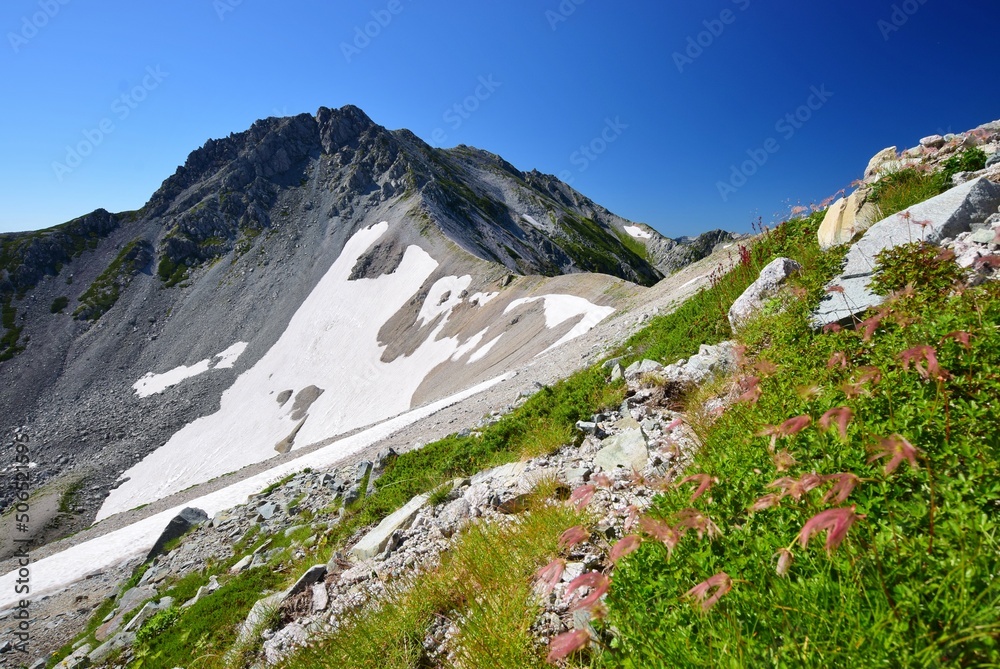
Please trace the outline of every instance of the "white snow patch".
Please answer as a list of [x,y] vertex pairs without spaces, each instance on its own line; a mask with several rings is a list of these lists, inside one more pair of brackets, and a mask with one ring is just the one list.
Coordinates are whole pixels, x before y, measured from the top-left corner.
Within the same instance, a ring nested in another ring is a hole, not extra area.
[[472,277],[467,275],[462,277],[450,276],[441,278],[431,287],[418,315],[421,327],[426,325],[442,314],[447,316],[453,308],[462,302],[461,293],[466,290],[471,283]]
[[708,275],[702,275],[688,281],[681,285],[680,288],[684,288],[697,282],[706,279]]
[[477,347],[488,331],[488,328],[479,332],[473,336],[464,344],[459,347],[451,358],[452,361],[458,361],[465,355]]
[[[257,493],[271,483],[309,467],[316,469],[329,468],[343,458],[386,438],[403,428],[440,410],[490,388],[515,374],[506,374],[444,399],[393,418],[380,424],[262,473],[100,537],[79,544],[33,563],[31,577],[34,597],[65,587],[91,574],[148,552],[170,520],[186,507],[201,508],[211,517],[220,511],[245,503],[249,495]],[[16,570],[0,577],[0,607],[13,606],[21,596],[14,593],[18,574]]]
[[233,367],[248,345],[246,342],[238,342],[222,352],[209,359],[202,360],[188,367],[183,365],[161,374],[148,373],[132,386],[138,396],[142,398],[163,392],[168,388],[213,369],[224,369]]
[[624,230],[630,235],[635,238],[646,239],[652,238],[652,234],[648,232],[637,226],[624,226]]
[[499,341],[503,334],[486,343],[472,354],[467,362],[467,364],[475,363],[484,358]]
[[484,306],[500,294],[499,292],[483,293],[479,292],[472,295],[469,299],[470,303],[476,304],[481,307]]
[[[359,257],[390,229],[384,222],[359,231],[349,240],[340,256],[300,307],[275,345],[222,395],[219,412],[191,422],[172,436],[167,443],[121,475],[129,480],[110,493],[96,516],[99,520],[275,456],[274,446],[293,433],[300,421],[291,419],[293,403],[279,405],[274,398],[287,389],[296,394],[311,385],[325,390],[309,408],[307,416],[296,436],[293,449],[383,421],[411,409],[412,397],[430,371],[453,356],[461,344],[456,336],[439,338],[451,308],[462,300],[457,296],[471,283],[471,277],[447,277],[436,282],[420,313],[425,320],[445,316],[413,354],[385,363],[380,360],[385,348],[378,343],[378,333],[384,324],[408,303],[439,265],[419,246],[408,247],[396,272],[369,279],[347,280]],[[444,304],[438,303],[447,290],[452,293]]]
[[508,305],[504,312],[506,314],[520,306],[540,300],[544,300],[544,310],[547,328],[551,329],[568,320],[578,316],[582,316],[581,320],[568,332],[562,338],[537,355],[541,355],[587,332],[616,310],[612,307],[604,307],[596,305],[581,297],[563,294],[552,294],[542,296],[515,300]]

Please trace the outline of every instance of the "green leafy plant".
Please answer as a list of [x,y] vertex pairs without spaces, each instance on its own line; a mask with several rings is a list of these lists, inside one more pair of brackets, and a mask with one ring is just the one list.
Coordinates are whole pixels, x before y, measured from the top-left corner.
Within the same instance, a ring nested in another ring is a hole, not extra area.
[[870,285],[876,294],[885,295],[902,290],[908,286],[922,294],[947,292],[965,277],[965,272],[954,262],[954,254],[949,250],[921,242],[915,242],[884,250],[876,255],[876,268]]
[[60,296],[54,299],[50,307],[50,313],[55,314],[61,313],[68,305],[69,301],[68,297],[64,296]]

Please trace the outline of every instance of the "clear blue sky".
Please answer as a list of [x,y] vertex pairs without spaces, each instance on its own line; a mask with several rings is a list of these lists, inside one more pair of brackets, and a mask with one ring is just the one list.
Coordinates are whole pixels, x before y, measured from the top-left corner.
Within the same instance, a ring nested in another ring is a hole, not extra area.
[[[185,0],[153,3],[118,0],[6,0],[0,7],[0,71],[4,101],[0,109],[0,232],[47,227],[101,207],[114,211],[139,208],[190,152],[208,140],[244,130],[257,118],[355,104],[388,129],[408,128],[436,146],[473,145],[500,154],[518,167],[570,177],[575,188],[617,213],[676,237],[718,227],[743,231],[759,215],[767,222],[794,204],[820,200],[859,177],[870,156],[887,145],[912,146],[926,133],[966,130],[1000,116],[1000,90],[990,72],[998,57],[996,35],[1000,8],[994,0],[841,0],[830,2],[743,0],[610,2],[598,0],[382,0],[349,2],[234,0]],[[718,183],[731,180],[732,167],[750,159],[748,150],[768,160],[724,201]],[[776,126],[779,119],[812,101],[808,122]],[[675,53],[686,51],[690,39],[706,45],[679,68]],[[344,51],[366,27],[374,37]],[[88,156],[67,157],[67,146],[82,145]],[[811,96],[812,87],[832,94],[826,102]],[[577,151],[592,143],[591,157]]]

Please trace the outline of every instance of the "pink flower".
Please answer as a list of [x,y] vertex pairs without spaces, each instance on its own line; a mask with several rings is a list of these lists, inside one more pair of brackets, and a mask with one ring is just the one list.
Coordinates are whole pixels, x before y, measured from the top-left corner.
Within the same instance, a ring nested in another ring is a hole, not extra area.
[[822,331],[824,334],[831,333],[835,333],[840,332],[843,328],[839,324],[835,323],[829,323],[823,327]]
[[824,289],[828,293],[841,293],[841,294],[845,292],[843,287],[838,285],[833,285]]
[[582,526],[578,525],[570,528],[563,532],[559,539],[559,544],[560,548],[570,549],[579,544],[587,540],[590,536],[588,531]]
[[775,554],[778,556],[778,560],[776,570],[777,575],[781,577],[785,577],[791,565],[794,555],[786,548],[782,548]]
[[707,474],[694,474],[686,477],[678,482],[677,487],[681,486],[687,483],[698,483],[698,486],[691,496],[689,501],[693,502],[711,488],[712,484],[718,480]]
[[578,590],[582,588],[589,588],[590,592],[587,596],[582,598],[571,606],[571,610],[586,609],[593,605],[607,592],[610,587],[610,579],[606,576],[597,572],[589,572],[580,575],[569,583],[567,590],[567,595],[571,596]]
[[693,508],[686,508],[677,513],[677,527],[681,529],[690,529],[697,532],[699,540],[703,538],[706,534],[711,539],[721,535],[721,532],[717,525],[705,514]]
[[609,558],[611,562],[616,564],[622,558],[636,551],[639,547],[641,543],[641,538],[637,535],[628,535],[617,542],[611,550]]
[[877,367],[871,366],[864,366],[857,369],[860,374],[857,379],[857,384],[864,384],[870,382],[874,385],[877,385],[881,380],[882,376],[881,372]]
[[746,390],[737,398],[736,402],[741,403],[746,402],[754,406],[762,395],[762,390],[759,386],[760,378],[756,376],[752,376],[745,379],[741,384],[741,388]]
[[843,406],[837,408],[831,409],[824,413],[819,421],[820,427],[824,430],[829,430],[832,424],[836,424],[842,440],[846,440],[847,436],[847,427],[853,417],[853,411],[847,407]]
[[[932,347],[925,345],[920,345],[904,351],[898,355],[903,364],[903,369],[908,371],[911,362],[922,378],[942,381],[950,378],[950,374],[947,370],[940,367],[936,356],[936,352]],[[926,361],[926,366],[922,365],[922,361]]]
[[862,341],[867,342],[869,341],[881,323],[884,318],[884,314],[878,313],[873,316],[861,322],[864,332],[863,331]]
[[827,531],[827,537],[824,549],[829,553],[836,549],[844,539],[850,527],[855,521],[864,517],[855,513],[856,505],[851,506],[826,510],[812,517],[803,527],[798,536],[798,540],[802,548],[805,549],[809,540],[813,535],[823,531]]
[[[967,350],[971,348],[970,341],[970,333],[963,331],[956,331],[946,335],[942,338],[942,342],[946,339],[953,339],[961,344]],[[999,231],[997,235],[1000,235]]]
[[812,420],[810,416],[806,415],[801,415],[788,419],[779,426],[779,433],[783,436],[793,436],[801,431],[811,424]]
[[536,572],[536,577],[540,583],[545,585],[544,593],[551,594],[555,587],[560,581],[565,568],[565,561],[561,559],[555,559],[547,565]]
[[759,372],[762,377],[770,377],[777,373],[779,367],[774,363],[765,359],[760,359],[753,367]]
[[750,510],[754,512],[762,511],[777,505],[780,501],[783,495],[772,493],[760,497],[751,507]]
[[835,483],[828,492],[823,496],[823,503],[829,503],[842,504],[853,491],[854,488],[860,483],[860,479],[852,473],[838,473],[824,476],[823,479],[827,482],[833,481]]
[[832,369],[837,366],[844,368],[848,368],[848,362],[845,353],[841,351],[833,353],[827,363],[827,368]]
[[879,446],[880,450],[869,458],[870,463],[887,456],[889,459],[884,468],[884,473],[887,475],[895,471],[904,459],[914,468],[918,466],[916,460],[919,450],[899,434],[894,434],[889,437],[881,440]]
[[786,471],[798,463],[793,456],[785,449],[774,454],[773,459],[776,468],[778,472],[782,472]]
[[600,488],[611,488],[613,485],[613,480],[604,473],[599,473],[591,478],[592,483]]
[[583,630],[573,630],[556,636],[550,642],[549,649],[549,653],[547,657],[548,662],[554,664],[560,660],[584,648],[589,643],[590,638],[587,632]]
[[645,516],[639,519],[639,525],[644,532],[665,545],[668,551],[668,558],[682,537],[681,533],[676,530],[664,521]]
[[581,510],[589,504],[593,497],[596,491],[595,485],[582,485],[575,489],[572,493],[569,501],[574,504],[577,508]]
[[684,597],[691,597],[700,603],[703,612],[707,612],[726,594],[732,590],[732,579],[724,572],[720,572],[695,586],[685,593]]
[[814,473],[808,473],[803,475],[798,479],[787,477],[780,478],[767,485],[770,487],[776,487],[782,490],[780,497],[790,496],[798,502],[803,496],[823,483],[823,478]]

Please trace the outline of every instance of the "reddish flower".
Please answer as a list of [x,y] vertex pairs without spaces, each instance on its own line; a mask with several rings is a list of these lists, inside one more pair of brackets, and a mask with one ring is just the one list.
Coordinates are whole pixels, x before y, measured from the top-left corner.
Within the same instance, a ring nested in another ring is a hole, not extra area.
[[825,290],[828,293],[844,293],[844,287],[837,285],[831,285],[833,286],[826,287]]
[[848,362],[845,353],[841,351],[833,353],[827,363],[827,368],[832,369],[837,366],[844,368],[848,368]]
[[788,470],[798,463],[793,456],[787,450],[783,450],[776,453],[772,456],[777,472],[783,472]]
[[798,540],[802,548],[806,548],[809,540],[813,535],[823,531],[827,531],[827,538],[825,544],[825,550],[829,553],[836,549],[842,542],[851,526],[855,521],[864,517],[855,513],[856,505],[831,509],[819,513],[806,522],[798,536]]
[[622,558],[632,553],[638,549],[642,539],[637,535],[629,535],[624,537],[615,544],[610,553],[610,561],[615,564]]
[[637,524],[639,517],[639,508],[633,504],[628,506],[626,517],[623,526],[625,531],[629,531]]
[[865,342],[869,341],[881,323],[885,316],[883,313],[878,313],[873,316],[861,322],[864,331],[861,339]]
[[698,486],[691,496],[689,501],[693,502],[711,488],[712,484],[719,481],[707,474],[694,474],[686,477],[677,483],[678,487],[688,483],[697,483]]
[[829,323],[822,328],[822,331],[824,334],[829,333],[835,333],[840,332],[843,328],[839,324],[835,323]]
[[756,404],[762,394],[762,390],[759,386],[760,378],[756,376],[751,376],[743,380],[740,385],[741,389],[746,390],[735,401],[739,403],[746,402],[752,405]]
[[847,427],[853,417],[853,412],[849,407],[844,406],[827,410],[819,420],[820,427],[824,430],[829,430],[831,425],[836,424],[842,440],[846,440],[847,436]]
[[547,661],[553,664],[584,648],[590,641],[589,634],[583,630],[573,630],[558,635],[550,641],[549,650]]
[[774,375],[779,370],[778,366],[774,363],[765,359],[760,359],[753,367],[758,371],[762,377],[769,377]]
[[555,559],[547,565],[543,567],[536,572],[536,579],[545,586],[544,593],[551,594],[555,587],[560,581],[566,565],[565,561],[561,559]]
[[667,431],[671,431],[677,428],[683,423],[683,419],[681,417],[677,417],[663,429]]
[[778,556],[778,560],[776,570],[777,575],[781,577],[785,577],[791,565],[794,555],[786,548],[782,548],[775,554]]
[[768,487],[775,487],[781,490],[780,497],[790,496],[798,502],[806,494],[810,491],[820,486],[823,482],[823,478],[814,473],[808,473],[802,475],[798,480],[790,477],[783,477],[776,480],[769,484]]
[[703,612],[707,612],[726,594],[732,590],[732,579],[724,572],[720,572],[687,591],[684,596],[694,598],[700,605]]
[[851,399],[858,397],[862,393],[862,388],[861,384],[844,382],[840,387],[846,398]]
[[780,501],[783,495],[772,493],[760,497],[751,507],[750,510],[754,512],[762,511],[777,505]]
[[589,504],[593,497],[596,491],[595,485],[584,485],[575,489],[572,493],[569,501],[574,504],[577,508],[581,510]]
[[705,514],[693,508],[686,508],[677,513],[677,527],[683,530],[690,529],[697,532],[699,540],[703,538],[706,534],[711,539],[721,535],[721,532],[717,525]]
[[589,539],[590,533],[582,526],[578,525],[570,528],[565,531],[560,535],[559,542],[560,548],[570,549],[583,542]]
[[812,420],[810,416],[806,415],[802,415],[788,419],[779,426],[779,431],[782,436],[794,436],[811,424]]
[[889,437],[881,440],[878,451],[869,458],[869,463],[885,457],[889,458],[884,468],[884,473],[887,475],[895,471],[904,459],[914,468],[918,467],[916,459],[920,451],[904,438],[896,433]]
[[613,480],[604,473],[600,473],[590,478],[593,484],[600,488],[611,488],[613,484]]
[[821,387],[815,384],[808,384],[796,388],[797,395],[804,401],[809,401],[818,396],[822,391]]
[[860,483],[860,479],[852,473],[837,473],[822,477],[827,482],[833,481],[835,483],[828,492],[823,497],[823,503],[829,503],[842,504],[850,495],[855,487]]
[[944,336],[941,341],[948,339],[953,339],[962,345],[967,350],[971,348],[970,339],[970,333],[963,331],[955,331]]
[[877,367],[869,366],[864,366],[857,369],[860,374],[857,379],[857,383],[862,384],[870,382],[874,385],[877,385],[881,380],[882,376],[881,372]]
[[661,542],[666,546],[669,556],[677,545],[682,537],[681,533],[676,530],[664,521],[645,516],[638,521],[641,529],[655,539]]
[[582,588],[590,588],[590,593],[571,606],[571,610],[586,609],[593,605],[607,592],[610,587],[610,579],[606,576],[597,572],[589,572],[580,575],[569,583],[567,590],[567,596],[571,596],[578,590]]
[[[904,351],[899,354],[904,370],[908,370],[911,363],[922,378],[942,381],[950,378],[950,373],[939,365],[934,348],[926,345],[920,345]],[[926,366],[922,363],[926,360]]]

